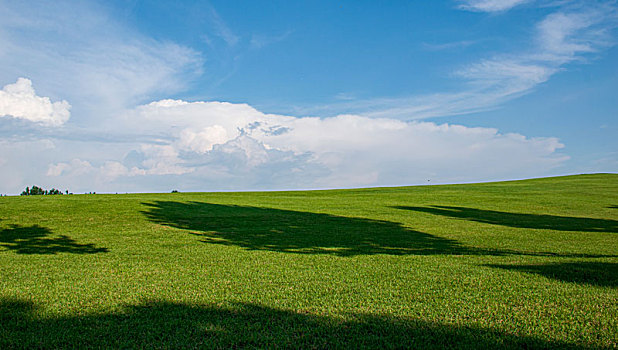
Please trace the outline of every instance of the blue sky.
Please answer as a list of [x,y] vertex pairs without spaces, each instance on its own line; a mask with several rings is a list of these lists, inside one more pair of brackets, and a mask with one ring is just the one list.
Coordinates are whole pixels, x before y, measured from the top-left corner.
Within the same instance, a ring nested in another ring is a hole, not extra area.
[[75,192],[130,192],[305,189],[471,182],[595,172],[618,172],[618,97],[618,55],[617,40],[618,8],[617,1],[525,0],[240,2],[236,1],[89,1],[0,1],[0,167],[0,193],[18,193],[28,185],[65,188]]

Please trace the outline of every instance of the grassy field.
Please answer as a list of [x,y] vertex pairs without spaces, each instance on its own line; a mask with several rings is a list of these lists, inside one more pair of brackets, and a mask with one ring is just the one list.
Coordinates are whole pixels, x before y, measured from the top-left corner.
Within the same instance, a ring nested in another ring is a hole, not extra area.
[[298,192],[242,193],[198,193],[0,197],[0,348],[65,347],[287,347],[338,348],[348,347],[491,348],[616,348],[618,344],[618,174],[600,174],[483,184]]

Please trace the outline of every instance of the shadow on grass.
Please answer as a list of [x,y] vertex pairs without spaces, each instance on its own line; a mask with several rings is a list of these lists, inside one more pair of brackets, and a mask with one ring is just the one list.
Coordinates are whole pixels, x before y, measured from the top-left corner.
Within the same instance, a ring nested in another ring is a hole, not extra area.
[[605,232],[618,233],[618,221],[609,219],[602,219],[560,216],[537,214],[530,214],[514,213],[453,206],[435,206],[425,207],[403,206],[395,206],[393,208],[427,213],[449,217],[457,218],[484,223],[518,228],[541,229],[564,231],[593,232]]
[[65,235],[60,235],[53,237],[49,237],[52,233],[52,231],[44,227],[37,225],[28,226],[10,225],[9,227],[0,230],[0,247],[14,251],[18,254],[55,254],[60,253],[89,254],[107,252],[107,248],[97,248],[92,244],[79,244],[74,240]]
[[338,216],[306,212],[256,207],[214,204],[199,202],[156,201],[151,203],[143,203],[148,209],[142,213],[151,221],[160,224],[191,231],[206,243],[241,247],[251,250],[264,250],[289,253],[310,254],[328,254],[340,256],[370,255],[375,254],[406,255],[513,255],[593,257],[589,255],[569,255],[475,248],[463,245],[457,241],[413,230],[395,222]]
[[258,305],[238,303],[221,306],[211,305],[201,306],[164,302],[152,302],[126,307],[121,311],[92,315],[43,317],[32,302],[17,300],[2,300],[0,304],[0,348],[7,348],[437,348],[585,348],[581,345],[549,341],[531,337],[508,334],[488,329],[367,315],[349,315],[347,320],[275,309]]
[[569,262],[567,263],[557,263],[526,265],[487,265],[485,266],[509,270],[537,274],[549,278],[562,281],[604,287],[618,287],[618,263],[598,262]]
[[149,209],[143,213],[153,222],[178,228],[190,230],[204,242],[214,244],[239,246],[251,250],[266,250],[282,252],[308,254],[331,254],[341,256],[384,254],[400,255],[407,254],[478,254],[477,250],[463,246],[456,241],[435,236],[409,229],[398,223],[360,218],[343,217],[324,214],[267,208],[191,202],[157,201],[152,203],[144,203]]

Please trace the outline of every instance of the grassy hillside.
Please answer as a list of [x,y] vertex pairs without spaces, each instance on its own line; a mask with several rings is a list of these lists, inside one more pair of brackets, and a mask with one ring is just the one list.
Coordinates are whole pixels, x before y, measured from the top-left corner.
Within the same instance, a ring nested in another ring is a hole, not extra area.
[[242,193],[198,193],[0,197],[0,348],[43,347],[349,347],[519,347],[614,348],[618,346],[618,175],[602,174],[483,184],[298,192]]

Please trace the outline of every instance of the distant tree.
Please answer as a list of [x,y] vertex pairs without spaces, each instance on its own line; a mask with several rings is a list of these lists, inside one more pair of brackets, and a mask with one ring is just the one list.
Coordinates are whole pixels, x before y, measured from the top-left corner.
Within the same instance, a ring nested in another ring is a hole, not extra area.
[[30,195],[45,195],[45,191],[41,188],[37,186],[32,186],[32,188],[30,190]]
[[[27,195],[61,195],[63,194],[60,190],[53,188],[49,190],[45,190],[42,188],[35,185],[30,188],[31,187],[26,187],[26,188],[21,194],[22,196]],[[67,189],[67,193],[68,195],[68,191]]]

